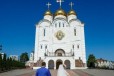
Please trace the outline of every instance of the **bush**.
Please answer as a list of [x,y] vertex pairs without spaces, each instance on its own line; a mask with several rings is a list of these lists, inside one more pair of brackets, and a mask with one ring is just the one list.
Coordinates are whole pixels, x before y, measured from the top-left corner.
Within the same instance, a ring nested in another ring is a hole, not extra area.
[[2,72],[14,69],[20,69],[25,68],[25,63],[23,63],[19,61],[13,60],[10,58],[6,58],[6,54],[4,54],[3,60],[0,53],[0,72]]

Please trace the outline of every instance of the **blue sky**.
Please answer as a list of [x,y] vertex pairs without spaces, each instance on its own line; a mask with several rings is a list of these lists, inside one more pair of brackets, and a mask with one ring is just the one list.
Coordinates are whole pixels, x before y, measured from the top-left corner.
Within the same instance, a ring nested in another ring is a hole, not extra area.
[[[59,7],[59,4],[55,2],[57,1],[55,0],[0,0],[0,44],[4,45],[3,46],[3,48],[2,52],[4,52],[8,54],[8,55],[13,54],[19,55],[24,52],[28,52],[29,53],[34,49],[35,35],[35,24],[40,20],[43,18],[44,13],[47,9],[46,3],[49,2],[53,5],[51,6],[50,10],[54,13]],[[67,13],[70,9],[70,6],[68,5],[70,2],[74,2],[75,6],[74,4],[73,9],[76,11],[78,19],[85,23],[85,31],[86,47],[87,57],[89,54],[93,54],[97,57],[95,58],[102,58],[114,61],[114,19],[114,1],[112,0],[63,0],[66,2],[62,3],[62,7]]]

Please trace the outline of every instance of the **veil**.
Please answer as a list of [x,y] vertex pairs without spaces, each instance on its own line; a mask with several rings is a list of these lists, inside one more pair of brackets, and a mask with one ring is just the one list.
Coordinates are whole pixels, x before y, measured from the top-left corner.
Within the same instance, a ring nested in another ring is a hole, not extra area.
[[67,76],[67,75],[64,68],[62,64],[60,65],[59,66],[59,70],[58,68],[57,76]]

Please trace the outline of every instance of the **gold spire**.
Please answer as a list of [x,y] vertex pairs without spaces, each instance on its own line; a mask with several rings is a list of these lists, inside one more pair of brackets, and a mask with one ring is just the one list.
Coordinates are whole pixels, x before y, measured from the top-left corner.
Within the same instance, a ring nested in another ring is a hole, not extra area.
[[55,16],[60,15],[66,16],[66,14],[64,10],[60,9],[55,12]]
[[76,15],[75,11],[72,9],[72,8],[74,4],[72,1],[69,5],[71,6],[71,9],[68,13],[68,15]]
[[48,6],[48,10],[46,11],[44,15],[48,15],[52,16],[52,14],[50,10],[49,11],[49,7],[52,5],[48,2],[46,5]]

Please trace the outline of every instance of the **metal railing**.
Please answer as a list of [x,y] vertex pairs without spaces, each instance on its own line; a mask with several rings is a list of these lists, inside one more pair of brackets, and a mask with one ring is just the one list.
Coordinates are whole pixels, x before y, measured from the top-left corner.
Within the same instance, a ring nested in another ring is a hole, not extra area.
[[45,56],[48,57],[70,57],[74,56],[74,53],[67,53],[60,55],[56,54],[52,52],[51,52],[48,54],[45,53]]

